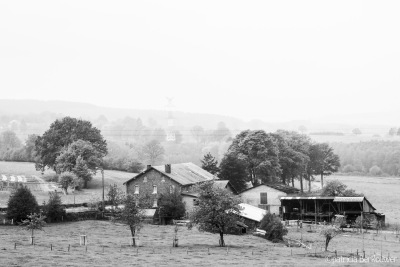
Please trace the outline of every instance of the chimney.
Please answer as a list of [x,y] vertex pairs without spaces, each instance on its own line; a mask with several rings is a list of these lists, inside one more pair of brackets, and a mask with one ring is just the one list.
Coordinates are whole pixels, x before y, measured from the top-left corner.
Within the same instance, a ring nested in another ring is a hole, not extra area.
[[165,173],[171,173],[171,164],[165,164]]
[[147,165],[146,171],[147,169],[148,171],[151,167],[151,165]]

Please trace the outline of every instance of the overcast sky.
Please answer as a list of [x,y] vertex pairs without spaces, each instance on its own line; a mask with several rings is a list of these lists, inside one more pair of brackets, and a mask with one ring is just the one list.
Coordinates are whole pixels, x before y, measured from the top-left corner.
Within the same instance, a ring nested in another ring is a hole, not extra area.
[[278,121],[313,118],[329,114],[341,114],[374,111],[400,110],[400,1],[186,1],[0,1],[0,98],[79,101],[103,106],[131,108],[164,109],[167,102],[166,97],[172,97],[176,109],[184,111],[224,114],[247,119],[259,118],[268,121]]

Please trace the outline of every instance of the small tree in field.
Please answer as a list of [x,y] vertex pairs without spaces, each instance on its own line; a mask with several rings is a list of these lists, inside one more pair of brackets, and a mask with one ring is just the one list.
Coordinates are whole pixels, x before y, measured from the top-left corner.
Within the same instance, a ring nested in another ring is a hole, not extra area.
[[64,172],[59,176],[59,180],[58,181],[61,186],[62,189],[64,190],[65,194],[68,194],[68,188],[74,185],[74,182],[77,178],[78,177],[74,174],[70,172]]
[[260,223],[260,227],[259,228],[266,231],[265,238],[271,241],[276,242],[283,240],[283,236],[287,234],[288,232],[287,228],[283,225],[279,217],[275,215],[268,212],[263,218]]
[[136,235],[140,230],[143,226],[143,222],[145,218],[145,209],[149,207],[149,203],[147,198],[139,198],[132,195],[128,194],[124,202],[125,206],[122,210],[118,219],[124,223],[127,224],[131,232],[132,240],[132,246],[136,246]]
[[326,252],[330,241],[335,237],[341,234],[342,232],[342,230],[336,226],[327,226],[321,230],[320,234],[325,237],[325,250]]
[[28,219],[24,220],[19,224],[22,226],[26,226],[26,230],[31,231],[31,245],[34,245],[34,230],[42,230],[42,227],[46,224],[44,220],[46,219],[46,217],[35,213],[28,215]]
[[39,211],[38,204],[35,197],[28,188],[24,186],[17,189],[12,193],[8,201],[7,212],[7,218],[15,221],[13,222],[18,222],[27,218],[29,214],[34,213]]
[[213,180],[199,185],[196,191],[199,193],[198,204],[190,215],[191,223],[188,228],[192,228],[192,224],[197,225],[200,231],[214,232],[218,232],[220,236],[219,245],[223,247],[225,246],[224,235],[228,231],[237,228],[237,222],[240,220],[238,215],[240,209],[238,205],[241,201],[239,197],[232,194],[230,191],[213,186]]

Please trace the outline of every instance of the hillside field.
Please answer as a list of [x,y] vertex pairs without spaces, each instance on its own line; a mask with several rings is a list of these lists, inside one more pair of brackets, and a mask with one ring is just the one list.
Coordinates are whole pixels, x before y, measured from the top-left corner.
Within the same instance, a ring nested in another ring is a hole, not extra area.
[[[129,247],[129,239],[130,233],[126,225],[116,224],[106,221],[81,221],[57,224],[48,224],[43,231],[35,231],[35,246],[29,245],[30,233],[17,226],[0,226],[0,237],[1,263],[5,266],[130,266],[225,266],[229,265],[240,266],[332,266],[336,264],[328,261],[327,257],[333,257],[336,249],[338,257],[355,257],[357,248],[361,256],[363,244],[362,234],[347,232],[333,239],[329,246],[330,253],[321,251],[324,239],[320,236],[318,231],[309,232],[307,226],[301,230],[294,226],[289,227],[289,232],[287,236],[291,239],[302,240],[308,247],[288,247],[283,244],[275,244],[257,236],[249,235],[225,235],[225,241],[228,248],[218,247],[218,234],[200,232],[195,228],[189,230],[184,226],[178,227],[179,248],[172,248],[172,240],[174,233],[174,226],[160,226],[146,224],[138,234],[139,248]],[[386,257],[399,257],[400,250],[398,237],[391,233],[376,235],[368,232],[364,237],[364,246],[366,258],[371,258],[381,254]],[[79,241],[82,234],[87,235],[88,243],[87,248],[80,245]],[[399,258],[395,263],[383,265],[368,264],[368,266],[397,266]],[[360,266],[356,264],[341,264],[338,266]]]
[[[67,195],[61,194],[62,201],[65,204],[80,203],[88,202],[95,199],[100,200],[102,196],[102,180],[101,173],[98,172],[89,184],[89,189],[84,189],[80,191],[71,192]],[[54,174],[54,172],[50,170],[46,170],[42,176],[41,171],[36,171],[33,163],[19,162],[6,162],[0,161],[0,178],[2,174],[4,175],[24,175],[27,177],[34,175],[42,177],[47,174]],[[120,188],[124,189],[123,183],[134,176],[136,174],[125,172],[104,170],[104,174],[105,192],[107,192],[107,186],[116,183]],[[33,191],[33,193],[37,199],[38,203],[41,204],[48,199],[48,192],[40,191]],[[10,192],[6,191],[0,191],[0,207],[6,207]]]

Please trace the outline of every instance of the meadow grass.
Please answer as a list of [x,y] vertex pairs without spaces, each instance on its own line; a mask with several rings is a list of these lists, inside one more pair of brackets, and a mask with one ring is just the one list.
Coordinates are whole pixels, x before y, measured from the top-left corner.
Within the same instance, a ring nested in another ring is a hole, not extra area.
[[[326,257],[333,256],[336,249],[338,256],[349,256],[356,253],[357,248],[362,255],[362,234],[347,232],[333,239],[329,247],[330,252],[320,252],[324,239],[318,232],[308,232],[307,226],[300,230],[295,227],[289,227],[288,238],[302,240],[311,249],[300,247],[288,247],[280,243],[273,243],[257,236],[249,235],[225,235],[225,241],[228,248],[218,247],[218,234],[200,232],[195,228],[189,230],[184,226],[179,227],[179,248],[172,248],[172,242],[174,231],[174,226],[162,226],[146,224],[138,234],[139,248],[129,247],[130,233],[126,225],[112,223],[107,221],[80,221],[67,223],[49,224],[41,231],[35,231],[35,246],[29,245],[30,239],[30,232],[23,229],[19,226],[0,226],[0,246],[2,266],[124,266],[224,266],[228,265],[241,266],[327,266]],[[382,235],[375,236],[372,232],[364,235],[364,246],[367,257],[380,254],[382,245],[382,255],[396,257],[400,256],[400,244],[395,235],[386,234],[386,241]],[[88,239],[87,248],[79,244],[79,237],[84,234]],[[350,264],[341,266],[354,266]]]

